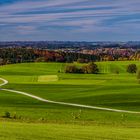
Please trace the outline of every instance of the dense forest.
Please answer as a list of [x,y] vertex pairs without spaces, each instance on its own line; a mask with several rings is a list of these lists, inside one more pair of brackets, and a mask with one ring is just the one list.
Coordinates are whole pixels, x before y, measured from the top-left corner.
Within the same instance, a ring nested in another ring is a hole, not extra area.
[[102,49],[90,50],[89,49],[87,53],[83,53],[83,51],[77,52],[78,51],[73,51],[55,50],[50,50],[35,48],[17,47],[13,48],[0,48],[0,65],[11,64],[15,63],[32,62],[66,62],[70,63],[71,62],[76,61],[80,63],[94,62],[97,61],[117,61],[136,60],[140,60],[140,52],[136,50],[125,49],[117,50],[112,48],[106,49]]

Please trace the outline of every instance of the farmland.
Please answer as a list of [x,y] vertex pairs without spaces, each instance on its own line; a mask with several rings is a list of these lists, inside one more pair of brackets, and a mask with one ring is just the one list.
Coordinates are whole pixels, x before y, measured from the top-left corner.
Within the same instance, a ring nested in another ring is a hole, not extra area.
[[[28,140],[35,139],[70,139],[69,134],[74,139],[140,139],[139,131],[140,119],[140,114],[130,113],[116,112],[78,107],[48,103],[43,102],[26,96],[1,90],[0,93],[0,137],[5,140],[22,139]],[[137,80],[136,74],[130,74],[126,72],[126,67],[130,64],[135,63],[140,69],[140,63],[137,61],[130,61],[125,62],[97,62],[101,74],[68,74],[64,73],[65,63],[31,63],[15,64],[3,66],[0,67],[0,77],[9,81],[9,83],[1,88],[23,91],[47,100],[52,100],[52,101],[86,105],[106,108],[140,112],[140,85]],[[5,115],[5,112],[9,112],[11,117],[7,118]],[[119,71],[119,75],[114,71]],[[83,65],[81,64],[76,64],[77,65]]]

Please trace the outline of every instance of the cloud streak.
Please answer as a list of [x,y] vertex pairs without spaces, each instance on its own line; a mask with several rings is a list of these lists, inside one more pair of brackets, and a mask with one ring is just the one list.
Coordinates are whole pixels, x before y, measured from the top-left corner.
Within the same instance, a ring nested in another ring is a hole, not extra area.
[[[11,0],[12,3],[3,2],[2,5],[0,2],[0,29],[1,33],[0,36],[1,40],[85,40],[89,41],[100,40],[121,40],[121,38],[124,40],[138,40],[140,35],[140,27],[139,29],[140,21],[140,9],[139,11],[140,1],[138,0],[131,0],[127,2],[124,0],[118,0],[114,1],[110,0],[73,0],[69,1],[63,0],[25,0],[23,1]],[[62,34],[61,39],[59,34]],[[123,36],[125,31],[125,37]]]

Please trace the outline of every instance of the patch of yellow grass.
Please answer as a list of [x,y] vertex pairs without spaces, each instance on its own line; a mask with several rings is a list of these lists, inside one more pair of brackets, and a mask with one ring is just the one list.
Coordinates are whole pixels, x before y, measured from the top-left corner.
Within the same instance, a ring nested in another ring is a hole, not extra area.
[[39,76],[38,78],[38,82],[51,82],[58,81],[58,76],[56,75],[42,75],[44,76]]

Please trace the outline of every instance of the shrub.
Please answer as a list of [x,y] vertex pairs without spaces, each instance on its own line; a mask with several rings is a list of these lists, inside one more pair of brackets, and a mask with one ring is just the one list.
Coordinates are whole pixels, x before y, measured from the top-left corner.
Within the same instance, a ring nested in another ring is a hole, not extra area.
[[77,67],[74,65],[67,65],[65,69],[65,73],[76,73],[77,71]]
[[7,118],[11,118],[11,116],[10,112],[5,112],[5,113],[4,117]]
[[15,112],[13,116],[13,119],[17,119],[18,118],[16,112]]
[[82,67],[83,72],[87,74],[96,74],[100,71],[99,70],[97,65],[93,63],[89,63],[89,64]]
[[127,71],[129,73],[136,73],[137,72],[137,68],[136,64],[130,64],[129,66],[128,64]]

